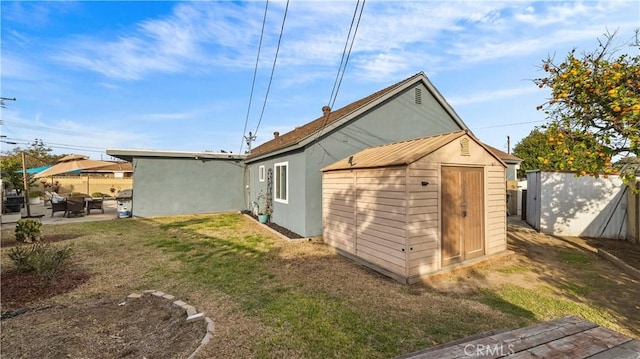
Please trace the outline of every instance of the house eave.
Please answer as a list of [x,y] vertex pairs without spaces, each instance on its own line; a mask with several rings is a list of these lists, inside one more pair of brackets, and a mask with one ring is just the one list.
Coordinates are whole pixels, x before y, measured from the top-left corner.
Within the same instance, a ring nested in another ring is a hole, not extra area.
[[130,162],[135,158],[180,158],[203,159],[235,160],[242,160],[246,158],[246,155],[227,153],[203,152],[179,151],[149,150],[135,149],[106,149],[107,156],[108,155]]

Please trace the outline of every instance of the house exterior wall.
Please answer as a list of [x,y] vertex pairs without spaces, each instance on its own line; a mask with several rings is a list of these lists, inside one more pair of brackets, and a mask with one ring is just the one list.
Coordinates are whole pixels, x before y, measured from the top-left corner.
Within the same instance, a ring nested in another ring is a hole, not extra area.
[[[287,163],[288,167],[288,203],[279,202],[272,198],[272,211],[270,221],[278,224],[300,235],[305,236],[305,214],[306,210],[305,205],[305,188],[306,178],[304,154],[301,150],[297,152],[290,152],[285,155],[254,162],[248,165],[248,172],[249,195],[250,202],[256,202],[260,192],[267,192],[267,179],[263,182],[259,182],[259,166],[265,166],[265,171],[271,170],[275,177],[275,165],[278,163]],[[272,196],[274,198],[274,190],[272,186]],[[252,210],[251,206],[247,209]],[[275,180],[271,185],[275,184]]]
[[243,164],[236,160],[201,160],[178,158],[135,158],[133,162],[135,170],[135,180],[133,184],[133,215],[141,217],[217,212],[236,211],[243,206],[242,200]]
[[[298,233],[304,236],[316,236],[322,234],[322,179],[321,168],[353,154],[367,148],[404,140],[462,130],[429,93],[424,85],[415,86],[420,88],[422,93],[422,104],[415,104],[415,87],[409,89],[354,121],[319,138],[317,142],[309,144],[305,149],[305,156],[306,172],[304,177],[306,190],[304,214],[304,230]],[[289,229],[300,224],[287,219],[283,222],[275,222]]]
[[[528,193],[528,202],[532,197],[537,199],[540,210],[537,214],[538,218],[532,218],[533,222],[539,222],[539,231],[546,234],[589,237],[594,238],[625,239],[626,233],[626,221],[627,195],[621,179],[617,176],[613,176],[596,178],[588,176],[576,177],[574,173],[562,172],[543,172],[530,172],[530,176],[539,175],[539,184],[534,193]],[[527,186],[533,191],[530,181]],[[527,222],[531,214],[527,212]]]

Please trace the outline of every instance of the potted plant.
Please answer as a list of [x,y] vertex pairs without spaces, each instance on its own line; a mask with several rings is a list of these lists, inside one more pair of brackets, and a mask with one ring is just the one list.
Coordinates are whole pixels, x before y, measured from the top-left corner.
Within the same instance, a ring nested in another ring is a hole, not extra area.
[[269,195],[261,191],[258,197],[259,204],[258,205],[258,219],[260,223],[267,223],[272,212],[271,203]]
[[36,205],[40,203],[40,198],[43,194],[43,192],[38,190],[33,190],[29,191],[29,204],[32,205]]

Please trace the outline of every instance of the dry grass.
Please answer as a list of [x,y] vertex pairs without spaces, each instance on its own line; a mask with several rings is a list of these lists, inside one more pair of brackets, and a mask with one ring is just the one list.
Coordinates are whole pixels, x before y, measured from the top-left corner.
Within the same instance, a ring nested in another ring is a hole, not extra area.
[[[275,237],[252,220],[237,214],[171,217],[148,220],[123,220],[44,227],[44,235],[75,236],[76,262],[92,274],[91,280],[72,292],[53,299],[59,304],[75,298],[89,298],[107,295],[125,295],[136,290],[155,289],[176,295],[206,312],[216,325],[215,336],[200,354],[202,358],[214,357],[237,358],[253,357],[296,358],[357,357],[366,358],[391,357],[491,329],[520,327],[554,316],[585,313],[601,324],[637,337],[640,321],[637,308],[612,307],[610,296],[631,300],[638,295],[637,281],[620,274],[611,265],[580,257],[577,249],[554,243],[515,243],[516,254],[502,262],[442,277],[427,284],[405,286],[339,256],[321,243],[292,243]],[[589,267],[603,274],[597,277],[584,274]],[[3,248],[2,259],[5,264],[7,251]]]

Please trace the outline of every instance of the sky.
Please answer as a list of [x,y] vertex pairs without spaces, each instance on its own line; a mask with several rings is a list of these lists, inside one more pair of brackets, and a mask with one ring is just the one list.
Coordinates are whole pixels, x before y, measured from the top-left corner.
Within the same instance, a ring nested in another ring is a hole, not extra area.
[[[640,26],[640,1],[396,1],[366,0],[352,46],[346,46],[357,5],[361,8],[363,1],[268,1],[203,1],[1,1],[1,49],[0,94],[6,99],[0,113],[1,151],[7,151],[40,139],[57,154],[76,153],[107,160],[106,148],[176,151],[244,152],[248,148],[243,137],[250,131],[257,136],[254,147],[273,138],[273,132],[285,133],[322,115],[321,108],[332,101],[331,93],[341,68],[345,68],[333,106],[334,110],[423,71],[474,134],[485,143],[506,151],[509,137],[511,148],[546,120],[544,113],[535,109],[550,97],[550,89],[539,89],[532,80],[544,75],[540,68],[543,60],[551,57],[561,62],[573,48],[580,53],[595,51],[604,33],[618,31],[619,52],[635,51],[626,45]],[[345,47],[351,48],[346,67],[341,67]]]

